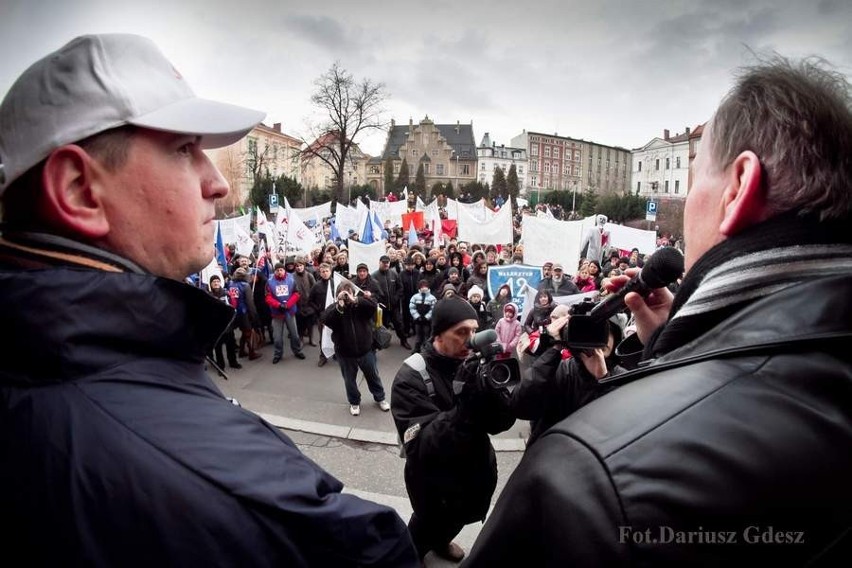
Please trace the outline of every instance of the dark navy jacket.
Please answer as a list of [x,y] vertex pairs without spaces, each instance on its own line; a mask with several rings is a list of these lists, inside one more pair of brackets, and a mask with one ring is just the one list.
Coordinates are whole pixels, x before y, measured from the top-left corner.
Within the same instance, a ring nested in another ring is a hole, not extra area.
[[4,299],[0,342],[3,362],[0,366],[0,506],[4,528],[0,542],[4,554],[34,565],[140,566],[290,566],[419,565],[402,519],[391,509],[340,492],[343,484],[303,455],[287,436],[254,414],[227,401],[204,371],[203,355],[233,317],[232,309],[201,291],[179,282],[146,275],[70,267],[30,270],[0,268],[0,293]]

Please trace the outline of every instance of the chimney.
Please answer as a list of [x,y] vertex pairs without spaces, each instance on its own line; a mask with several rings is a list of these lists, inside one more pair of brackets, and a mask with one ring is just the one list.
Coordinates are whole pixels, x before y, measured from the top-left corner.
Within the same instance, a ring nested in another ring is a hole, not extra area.
[[395,121],[392,117],[390,122],[391,128],[395,127]]
[[278,122],[280,123],[274,123],[273,128],[273,130],[279,133],[281,133],[281,129],[282,123]]
[[668,129],[664,129],[663,133],[664,135],[664,140],[668,140],[670,136],[670,132]]
[[685,133],[688,137],[690,134],[690,127],[686,127],[685,129]]

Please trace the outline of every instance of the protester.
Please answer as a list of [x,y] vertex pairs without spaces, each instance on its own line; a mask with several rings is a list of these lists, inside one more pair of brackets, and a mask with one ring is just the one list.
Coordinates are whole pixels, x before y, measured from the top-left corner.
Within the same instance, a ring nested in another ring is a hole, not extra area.
[[499,321],[503,316],[505,306],[512,301],[511,289],[508,284],[503,284],[498,289],[497,294],[494,299],[487,303],[487,308],[491,315],[493,321]]
[[184,284],[184,278],[205,268],[213,256],[215,201],[228,195],[229,187],[202,149],[232,145],[263,119],[263,113],[197,98],[184,79],[151,41],[135,35],[81,36],[33,65],[11,86],[0,107],[3,231],[0,243],[0,287],[4,300],[2,343],[6,354],[0,375],[0,480],[0,506],[6,519],[1,543],[8,558],[39,566],[297,566],[416,565],[417,557],[401,520],[393,510],[341,492],[343,484],[306,458],[281,430],[224,398],[204,369],[204,356],[233,319],[234,310],[201,290]]
[[468,301],[474,309],[477,314],[477,318],[479,323],[479,329],[483,330],[493,328],[494,323],[491,314],[488,310],[486,305],[482,300],[484,293],[482,289],[477,286],[473,286],[468,292]]
[[[234,369],[241,369],[242,365],[237,361],[237,348],[233,325],[229,325],[217,340],[214,347],[215,361],[219,369],[225,369],[225,358],[223,354],[223,348],[224,346],[229,366]],[[218,274],[214,274],[209,281],[209,291],[210,295],[226,304],[230,306],[229,296],[222,284],[222,279]]]
[[[414,511],[409,522],[409,529],[421,559],[431,550],[441,557],[458,562],[464,557],[464,550],[452,540],[465,524],[480,521],[485,517],[497,480],[496,458],[488,436],[509,429],[514,421],[508,413],[508,395],[499,389],[494,389],[483,383],[477,358],[466,359],[470,353],[466,344],[478,327],[476,315],[469,303],[459,297],[439,301],[433,309],[431,341],[425,343],[421,353],[410,356],[397,373],[392,390],[392,415],[406,455],[405,474],[406,486]],[[456,397],[453,387],[454,380],[463,386]]]
[[239,356],[255,360],[263,356],[256,351],[254,336],[254,325],[258,318],[251,288],[247,281],[248,274],[245,268],[240,267],[235,270],[228,287],[228,292],[231,307],[236,311],[235,318],[235,325],[241,332],[239,344]]
[[310,300],[310,292],[316,282],[314,275],[307,270],[307,259],[303,256],[296,256],[295,272],[293,274],[296,290],[299,294],[299,299],[297,304],[296,319],[297,327],[300,339],[307,339],[309,345],[316,346],[313,337],[313,330],[316,325],[317,318],[317,314]]
[[274,355],[271,364],[276,364],[282,359],[283,353],[284,330],[287,330],[291,350],[296,358],[302,359],[306,357],[302,351],[302,343],[297,329],[296,320],[297,304],[300,298],[293,275],[286,272],[286,264],[277,263],[274,268],[274,275],[267,281],[265,296],[265,302],[269,307],[272,314],[274,341]]
[[579,294],[579,289],[569,276],[564,275],[564,268],[562,264],[557,262],[553,264],[550,277],[542,279],[538,287],[538,291],[547,291],[552,297]]
[[[852,389],[849,347],[852,336],[852,190],[852,104],[849,80],[816,58],[796,63],[777,57],[745,71],[704,129],[692,168],[692,181],[685,207],[686,277],[674,298],[664,287],[645,297],[630,292],[623,298],[636,319],[636,340],[645,346],[643,366],[608,383],[624,385],[580,409],[542,434],[511,477],[471,552],[470,566],[565,565],[812,565],[831,566],[848,564],[852,463]],[[636,269],[612,282],[612,288],[625,284]]]
[[[321,314],[325,311],[327,299],[334,297],[334,284],[332,278],[332,266],[327,263],[322,263],[318,268],[318,272],[319,278],[311,289],[309,296],[309,302],[315,313]],[[323,322],[319,318],[318,332],[320,340],[319,358],[316,366],[320,367],[324,366],[328,360],[322,349],[323,327]],[[331,287],[331,293],[329,293],[329,287]]]
[[389,255],[382,255],[380,259],[379,269],[372,274],[372,278],[376,283],[378,291],[376,298],[377,302],[382,306],[382,319],[385,324],[390,323],[400,341],[400,345],[405,349],[411,350],[411,346],[407,340],[407,335],[403,325],[401,310],[401,284],[399,274],[390,268],[390,259]]

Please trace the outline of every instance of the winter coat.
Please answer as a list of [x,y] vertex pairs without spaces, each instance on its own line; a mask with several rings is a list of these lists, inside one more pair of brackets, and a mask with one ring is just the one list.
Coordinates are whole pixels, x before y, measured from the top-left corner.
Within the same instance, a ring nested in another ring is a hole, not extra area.
[[[838,565],[849,560],[836,545],[850,527],[852,456],[852,365],[848,354],[852,338],[852,279],[849,275],[809,280],[806,294],[799,286],[788,287],[740,309],[697,338],[616,379],[620,387],[577,410],[541,436],[512,475],[468,557],[468,566],[567,565],[738,565],[757,563],[768,565]],[[715,544],[677,544],[675,531],[698,531],[694,538],[714,539]],[[760,538],[780,538],[782,544],[762,545]],[[637,540],[647,529],[657,543]],[[738,544],[721,544],[730,536]]]
[[299,316],[311,316],[317,313],[310,301],[310,292],[316,282],[315,276],[306,269],[302,274],[295,272],[292,275],[294,279],[296,289],[300,297],[297,304]]
[[25,558],[30,565],[167,566],[309,566],[418,565],[404,523],[392,509],[341,492],[343,484],[307,458],[281,430],[226,399],[205,370],[205,355],[232,319],[235,310],[202,291],[172,280],[141,273],[99,271],[86,266],[33,268],[30,250],[26,269],[0,267],[0,290],[7,303],[3,311],[2,344],[6,355],[0,374],[0,505],[7,522],[0,540],[9,558]]
[[377,308],[377,304],[374,299],[358,295],[355,304],[350,304],[340,308],[336,301],[323,311],[320,322],[330,328],[332,333],[331,338],[334,344],[335,352],[338,356],[353,358],[361,357],[372,350],[372,335]]
[[295,286],[295,281],[292,274],[286,272],[284,278],[280,279],[274,275],[267,281],[266,288],[265,302],[270,308],[272,317],[278,319],[288,316],[294,316],[298,310],[297,305],[300,296]]
[[501,317],[499,321],[496,323],[495,330],[498,336],[498,341],[503,347],[504,353],[513,354],[523,331],[521,323],[515,317],[507,321],[505,317]]
[[406,486],[415,513],[434,518],[449,518],[465,523],[475,522],[484,518],[496,485],[497,476],[496,457],[488,435],[507,430],[515,420],[507,415],[495,414],[487,424],[472,423],[457,404],[452,388],[453,377],[462,361],[440,355],[428,341],[421,352],[434,388],[434,396],[430,397],[421,374],[404,363],[398,372],[392,386],[391,407],[394,420],[400,439],[404,441]]

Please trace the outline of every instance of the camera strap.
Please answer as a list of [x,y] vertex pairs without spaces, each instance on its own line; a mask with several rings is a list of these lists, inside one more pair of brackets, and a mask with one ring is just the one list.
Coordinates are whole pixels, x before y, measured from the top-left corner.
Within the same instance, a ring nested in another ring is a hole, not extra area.
[[433,381],[426,368],[426,361],[420,353],[414,353],[405,359],[404,363],[420,374],[426,387],[429,398],[434,398],[435,394],[435,389],[433,383]]

